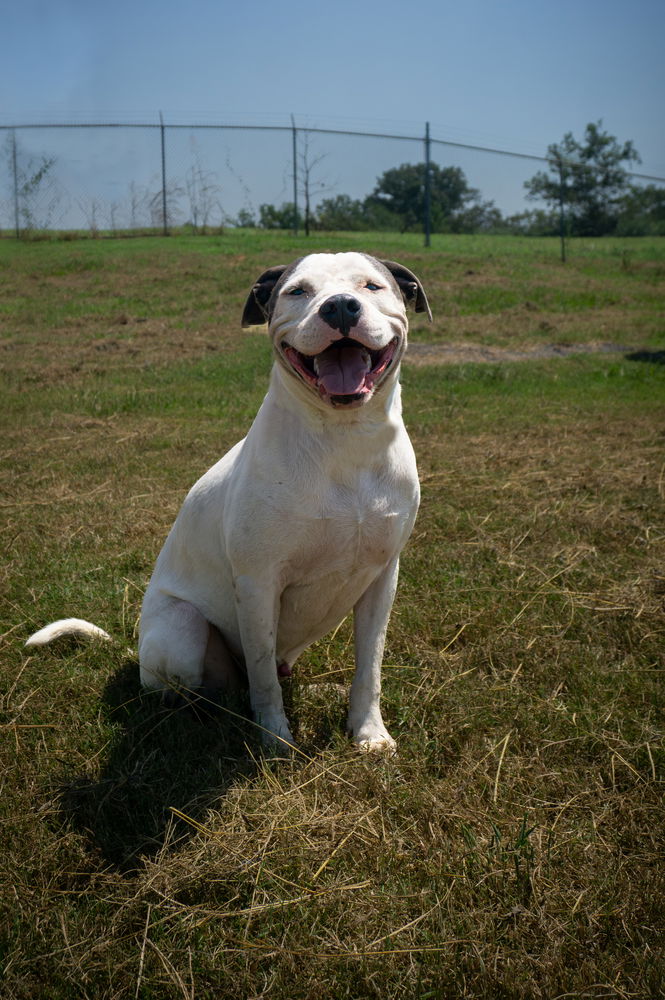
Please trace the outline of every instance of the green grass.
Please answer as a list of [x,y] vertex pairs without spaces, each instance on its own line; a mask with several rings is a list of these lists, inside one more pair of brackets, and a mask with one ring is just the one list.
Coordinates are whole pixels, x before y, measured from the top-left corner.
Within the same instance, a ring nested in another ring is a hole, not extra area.
[[[440,237],[426,253],[416,237],[353,234],[296,241],[281,234],[237,233],[220,237],[21,244],[0,240],[1,459],[0,670],[1,776],[0,995],[21,1000],[87,998],[465,998],[664,997],[662,843],[665,538],[663,246],[658,240],[574,242],[568,265],[560,266],[556,241]],[[266,337],[239,332],[241,304],[256,274],[309,248],[370,249],[422,272],[435,316],[432,327],[415,318],[413,340],[506,347],[605,341],[626,344],[623,352],[494,364],[404,364],[404,413],[418,456],[424,501],[406,552],[384,662],[384,715],[400,747],[397,760],[370,760],[354,753],[344,735],[344,691],[353,675],[351,622],[303,655],[286,693],[301,752],[291,760],[265,760],[241,700],[220,716],[167,713],[139,689],[134,637],[141,597],[157,553],[190,484],[245,431],[265,391],[271,358]],[[21,644],[33,628],[66,613],[97,621],[118,639],[112,646],[61,645],[26,657]]]

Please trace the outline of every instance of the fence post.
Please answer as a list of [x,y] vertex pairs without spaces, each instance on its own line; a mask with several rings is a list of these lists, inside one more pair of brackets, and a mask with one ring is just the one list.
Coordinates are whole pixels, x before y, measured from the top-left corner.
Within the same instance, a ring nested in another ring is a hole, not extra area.
[[18,240],[20,237],[19,204],[18,170],[16,134],[15,130],[12,130],[12,159],[13,181],[14,207],[15,235]]
[[561,239],[561,263],[566,264],[566,192],[563,170],[563,160],[559,158],[559,235]]
[[431,153],[430,126],[429,122],[426,122],[425,139],[425,167],[424,190],[424,219],[425,247],[429,247],[431,243],[431,180],[430,159]]
[[565,241],[566,233],[565,204],[565,189],[563,159],[559,158],[558,162],[560,186],[559,187],[559,212],[560,216],[559,220],[560,228],[560,248],[561,262],[566,264],[566,245]]
[[167,204],[166,183],[166,164],[165,141],[165,128],[162,113],[160,110],[161,160],[162,186],[162,202],[163,224],[163,235],[168,236]]
[[298,192],[297,169],[297,131],[293,114],[291,114],[292,132],[292,148],[293,170],[293,195],[294,217],[294,235],[298,237]]

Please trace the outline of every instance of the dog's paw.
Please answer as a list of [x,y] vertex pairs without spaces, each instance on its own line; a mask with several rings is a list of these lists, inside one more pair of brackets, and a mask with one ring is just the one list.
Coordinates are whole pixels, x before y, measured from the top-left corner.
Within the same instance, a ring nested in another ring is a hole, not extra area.
[[395,741],[388,734],[386,737],[367,739],[360,741],[354,741],[358,749],[361,753],[382,755],[388,757],[393,757],[397,755],[397,746]]
[[173,686],[162,690],[160,699],[162,707],[167,711],[177,711],[186,708],[190,700],[185,692],[175,686]]
[[271,752],[280,753],[287,753],[295,747],[295,741],[291,733],[285,716],[279,716],[259,715],[256,720],[261,732],[261,737],[264,747]]
[[200,687],[195,690],[172,687],[161,692],[161,705],[164,710],[170,712],[179,712],[184,711],[201,721],[218,715],[222,701],[221,692],[217,689]]
[[366,725],[353,732],[352,740],[354,744],[361,753],[379,754],[392,757],[396,755],[397,751],[397,746],[395,741],[383,726]]

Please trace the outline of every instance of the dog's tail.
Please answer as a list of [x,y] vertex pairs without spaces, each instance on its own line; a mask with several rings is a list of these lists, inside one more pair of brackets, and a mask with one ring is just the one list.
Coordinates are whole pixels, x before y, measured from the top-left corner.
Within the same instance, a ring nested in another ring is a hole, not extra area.
[[74,618],[69,618],[56,621],[46,626],[29,637],[25,643],[26,647],[45,645],[64,636],[72,636],[82,638],[90,638],[107,641],[111,641],[111,636],[101,628],[85,620]]

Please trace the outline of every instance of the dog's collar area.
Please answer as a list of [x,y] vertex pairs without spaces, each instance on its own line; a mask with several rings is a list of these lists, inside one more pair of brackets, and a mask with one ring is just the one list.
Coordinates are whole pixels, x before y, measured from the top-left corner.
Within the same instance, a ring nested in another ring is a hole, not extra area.
[[317,355],[305,355],[284,341],[281,346],[282,353],[292,369],[304,382],[317,391],[320,397],[335,406],[347,406],[360,405],[373,393],[377,385],[387,373],[395,357],[398,345],[397,336],[384,348],[372,351],[357,341],[346,337],[333,343]]

